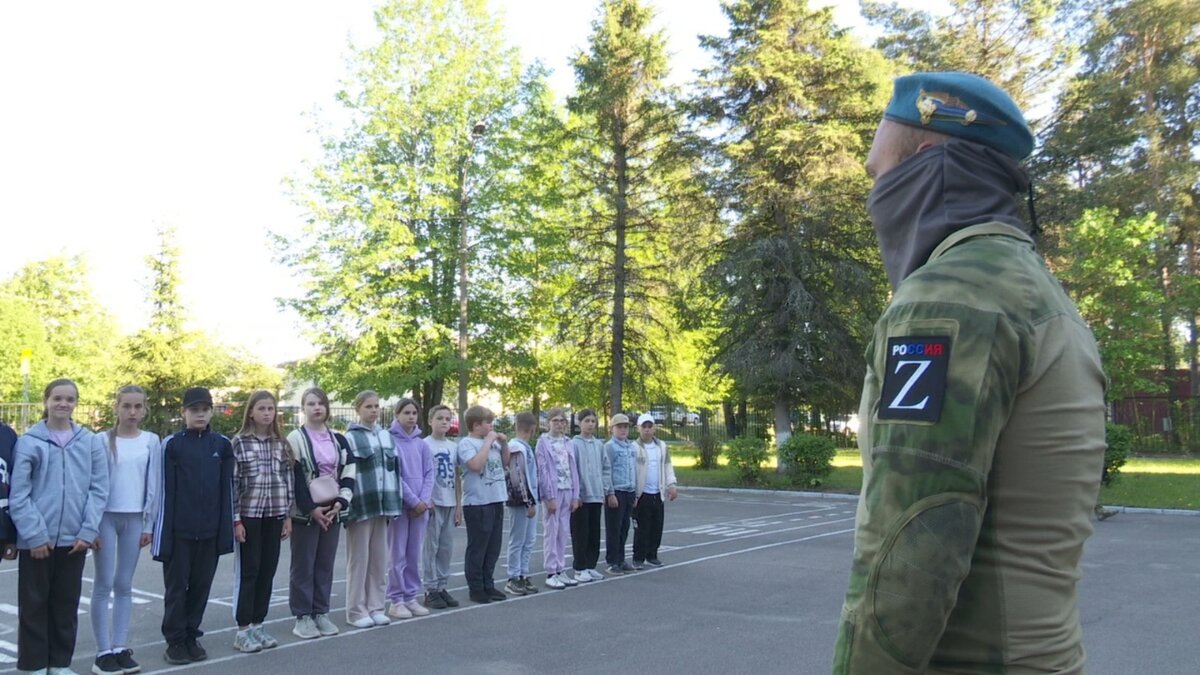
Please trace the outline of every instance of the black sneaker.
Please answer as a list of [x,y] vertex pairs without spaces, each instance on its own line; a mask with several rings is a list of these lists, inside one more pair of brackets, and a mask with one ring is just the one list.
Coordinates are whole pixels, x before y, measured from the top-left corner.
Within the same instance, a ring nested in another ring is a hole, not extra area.
[[639,571],[644,569],[644,562],[634,559],[632,563],[632,567],[635,571]]
[[503,592],[493,587],[485,590],[489,597],[493,601],[502,601],[508,599],[508,596]]
[[118,663],[114,654],[109,653],[97,657],[90,671],[96,675],[110,675],[124,672]]
[[425,594],[424,604],[427,608],[434,609],[446,609],[448,606],[440,591],[430,591]]
[[185,644],[186,651],[191,662],[198,662],[206,660],[208,657],[206,650],[200,645],[196,639],[190,639]]
[[168,664],[175,665],[182,665],[190,663],[191,659],[186,646],[184,643],[176,643],[168,646],[163,658]]
[[485,591],[469,591],[469,599],[473,602],[480,604],[487,604],[491,602],[491,595]]
[[141,671],[141,667],[132,657],[132,650],[128,649],[124,649],[114,655],[117,663],[121,668],[125,675],[132,675]]
[[646,560],[646,563],[654,567],[662,567],[664,563],[662,563],[659,559],[655,557],[656,558],[650,558]]
[[447,590],[441,589],[439,592],[447,607],[452,608],[457,607],[461,604],[454,597],[449,594]]

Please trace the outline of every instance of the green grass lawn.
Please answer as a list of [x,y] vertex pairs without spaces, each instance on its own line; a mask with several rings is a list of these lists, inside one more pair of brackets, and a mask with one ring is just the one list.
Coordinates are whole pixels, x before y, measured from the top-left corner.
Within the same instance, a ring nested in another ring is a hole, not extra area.
[[[1117,481],[1102,490],[1101,501],[1105,504],[1153,508],[1200,509],[1200,458],[1134,457],[1124,466]],[[678,447],[673,453],[672,461],[675,466],[679,483],[683,485],[715,487],[753,487],[772,489],[798,489],[789,483],[786,477],[775,473],[774,460],[764,465],[761,484],[748,486],[738,482],[735,472],[723,462],[717,470],[701,470],[694,468],[695,458]],[[833,492],[856,493],[860,490],[862,479],[861,458],[857,450],[839,450],[833,462],[834,470],[818,490]]]

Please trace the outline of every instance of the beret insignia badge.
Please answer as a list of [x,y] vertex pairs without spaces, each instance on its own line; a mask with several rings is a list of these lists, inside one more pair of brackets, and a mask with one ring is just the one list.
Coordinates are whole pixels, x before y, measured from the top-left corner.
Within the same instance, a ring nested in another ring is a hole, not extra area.
[[921,90],[917,95],[916,106],[922,125],[927,125],[935,121],[957,122],[965,126],[976,124],[991,126],[1005,126],[1005,122],[971,108],[960,99],[944,92],[928,92]]

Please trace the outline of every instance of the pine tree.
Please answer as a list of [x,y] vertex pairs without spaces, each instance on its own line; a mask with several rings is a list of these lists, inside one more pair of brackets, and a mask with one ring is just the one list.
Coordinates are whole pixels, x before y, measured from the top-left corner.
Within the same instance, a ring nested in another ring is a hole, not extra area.
[[589,373],[576,395],[593,401],[605,395],[592,383],[606,382],[608,404],[613,413],[624,409],[630,392],[643,401],[667,394],[663,356],[671,334],[679,328],[669,300],[677,295],[687,252],[706,245],[714,221],[697,177],[697,159],[685,141],[683,116],[675,102],[675,92],[666,84],[667,58],[663,33],[651,30],[652,10],[639,0],[604,0],[599,7],[587,49],[574,58],[577,92],[569,101],[568,139],[573,155],[571,183],[577,190],[569,196],[580,214],[572,229],[572,252],[577,264],[576,279],[568,297],[574,316],[563,324],[563,336],[577,346],[572,372]]
[[733,223],[707,274],[720,319],[716,359],[744,395],[773,406],[777,441],[782,444],[791,432],[791,412],[799,402],[830,411],[849,408],[862,380],[862,352],[884,298],[884,281],[865,204],[870,185],[863,166],[873,131],[886,101],[888,68],[877,54],[858,45],[846,32],[835,26],[829,9],[814,9],[804,0],[739,0],[724,7],[730,23],[729,35],[704,37],[701,44],[713,53],[715,66],[702,74],[703,95],[694,103],[695,114],[715,132],[715,163],[721,167],[718,185]]

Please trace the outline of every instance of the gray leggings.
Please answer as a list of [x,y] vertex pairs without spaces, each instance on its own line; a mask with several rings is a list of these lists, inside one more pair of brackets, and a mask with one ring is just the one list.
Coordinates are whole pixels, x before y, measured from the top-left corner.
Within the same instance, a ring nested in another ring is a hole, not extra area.
[[[132,582],[140,554],[140,539],[143,517],[142,513],[121,513],[105,512],[99,525],[100,550],[93,553],[94,569],[94,580],[90,615],[98,654],[127,648],[132,602]],[[110,614],[109,605],[110,596],[115,597]]]

